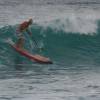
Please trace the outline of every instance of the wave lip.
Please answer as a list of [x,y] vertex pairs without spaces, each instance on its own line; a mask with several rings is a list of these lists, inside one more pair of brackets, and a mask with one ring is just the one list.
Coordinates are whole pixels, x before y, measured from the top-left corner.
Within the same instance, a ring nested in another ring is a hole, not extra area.
[[[33,34],[32,38],[34,41],[34,37],[38,42],[39,44],[43,44],[41,45],[46,49],[42,51],[39,53],[49,57],[55,61],[61,62],[72,63],[94,63],[99,63],[98,61],[100,57],[99,56],[100,47],[99,46],[100,41],[99,40],[100,35],[99,32],[100,32],[99,25],[99,21],[96,23],[94,19],[86,19],[79,17],[73,17],[71,18],[54,20],[43,24],[34,24],[31,28]],[[6,26],[0,29],[0,33],[2,33],[0,38],[0,52],[3,52],[4,49],[4,52],[5,53],[1,53],[1,61],[13,62],[15,58],[16,55],[19,55],[11,49],[8,44],[4,43],[4,39],[5,40],[8,38],[12,38],[16,43],[16,35],[14,34],[16,29],[16,25],[14,26]],[[25,48],[30,51],[30,47],[31,45],[29,40],[31,39],[24,34],[26,39],[25,42]],[[3,56],[5,56],[8,55],[5,59],[4,57],[5,60],[3,60]],[[22,59],[26,61],[26,59],[22,57],[21,59]],[[6,47],[6,51],[4,48]],[[40,52],[35,51],[38,53]],[[34,49],[33,52],[34,54]]]

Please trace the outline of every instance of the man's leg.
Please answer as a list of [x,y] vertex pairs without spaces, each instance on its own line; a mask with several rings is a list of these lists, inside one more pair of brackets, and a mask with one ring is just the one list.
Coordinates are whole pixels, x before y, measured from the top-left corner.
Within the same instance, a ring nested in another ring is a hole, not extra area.
[[19,38],[16,44],[17,47],[21,49],[25,48],[24,47],[24,38],[20,38],[20,40]]

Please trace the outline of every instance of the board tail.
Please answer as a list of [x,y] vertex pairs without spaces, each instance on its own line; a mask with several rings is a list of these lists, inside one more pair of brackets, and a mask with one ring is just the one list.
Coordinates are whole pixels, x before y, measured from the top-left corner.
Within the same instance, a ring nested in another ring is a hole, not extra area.
[[8,38],[5,42],[9,44],[14,45],[15,44],[11,38]]

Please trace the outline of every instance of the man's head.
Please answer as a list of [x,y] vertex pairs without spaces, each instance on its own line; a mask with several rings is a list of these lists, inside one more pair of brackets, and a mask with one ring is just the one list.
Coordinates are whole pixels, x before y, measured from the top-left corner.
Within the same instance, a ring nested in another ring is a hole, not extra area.
[[34,22],[33,21],[32,19],[28,19],[30,20],[28,21],[30,25]]

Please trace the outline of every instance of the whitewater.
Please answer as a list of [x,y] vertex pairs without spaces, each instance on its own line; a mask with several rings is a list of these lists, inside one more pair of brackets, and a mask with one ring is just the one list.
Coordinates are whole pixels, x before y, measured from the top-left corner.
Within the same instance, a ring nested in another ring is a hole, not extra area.
[[[100,100],[100,4],[99,0],[68,0],[10,0],[0,0],[0,100],[58,100]],[[30,52],[34,54],[35,53],[48,57],[53,60],[53,64],[48,65],[40,64],[31,61],[27,58],[22,56],[15,51],[7,42],[8,39],[12,39],[15,43],[17,41],[16,32],[16,27],[21,23],[29,19],[29,18],[33,18],[33,23],[30,28],[32,32],[32,37],[30,38],[26,33],[24,34],[25,38],[25,43],[24,47]],[[33,41],[34,39],[38,42],[38,46],[45,48],[39,52],[35,47]]]

